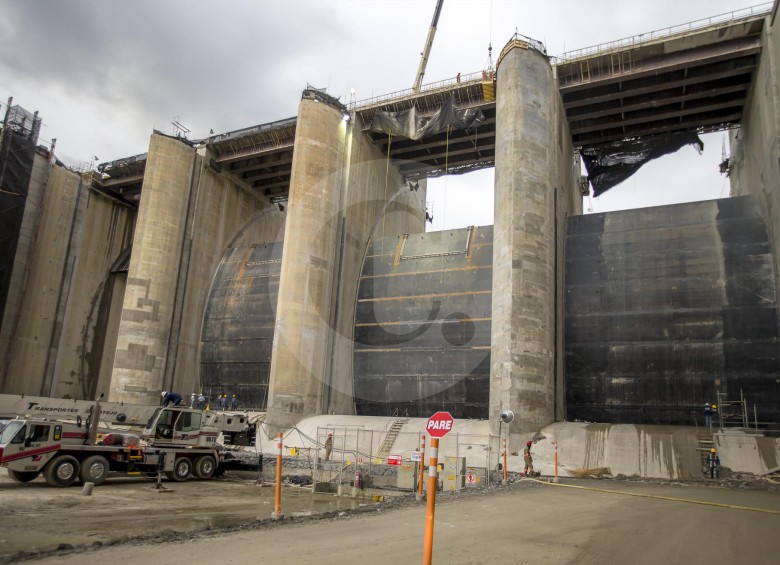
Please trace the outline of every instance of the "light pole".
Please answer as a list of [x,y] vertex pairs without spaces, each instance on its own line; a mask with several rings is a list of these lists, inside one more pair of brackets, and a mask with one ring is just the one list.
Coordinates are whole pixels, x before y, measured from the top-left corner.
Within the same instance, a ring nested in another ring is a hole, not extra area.
[[[507,426],[507,432],[503,439],[502,451],[503,455],[503,475],[502,484],[507,486],[508,482],[507,457],[507,438],[509,429]],[[514,418],[514,413],[510,410],[505,410],[500,413],[499,420],[499,439],[502,440],[502,424],[510,424]]]

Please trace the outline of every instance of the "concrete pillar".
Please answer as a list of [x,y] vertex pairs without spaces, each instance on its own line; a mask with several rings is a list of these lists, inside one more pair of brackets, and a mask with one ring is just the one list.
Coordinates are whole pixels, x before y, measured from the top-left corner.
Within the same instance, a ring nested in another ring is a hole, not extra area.
[[[515,41],[514,46],[500,58],[497,83],[494,246],[493,266],[490,408],[490,421],[496,429],[501,410],[511,409],[516,415],[509,431],[516,434],[531,433],[552,422],[554,410],[555,307],[554,302],[555,277],[554,184],[560,166],[564,166],[558,147],[558,127],[556,114],[559,96],[547,58]],[[570,155],[565,156],[565,167],[571,168]]]
[[346,129],[342,110],[327,102],[304,98],[299,106],[291,176],[285,239],[282,262],[269,386],[268,421],[273,426],[288,426],[304,417],[322,412],[322,393],[328,377],[333,335],[332,302],[334,298],[340,241],[340,214],[342,195]]
[[123,306],[112,375],[109,400],[146,404],[160,402],[159,392],[164,387],[163,374],[169,343],[177,285],[179,276],[184,232],[196,153],[193,148],[179,140],[156,133],[151,137]]
[[780,17],[774,16],[767,16],[761,36],[762,48],[757,69],[753,72],[753,80],[744,108],[740,128],[731,130],[729,142],[732,168],[730,175],[731,196],[755,194],[760,198],[772,242],[776,288],[780,289]]

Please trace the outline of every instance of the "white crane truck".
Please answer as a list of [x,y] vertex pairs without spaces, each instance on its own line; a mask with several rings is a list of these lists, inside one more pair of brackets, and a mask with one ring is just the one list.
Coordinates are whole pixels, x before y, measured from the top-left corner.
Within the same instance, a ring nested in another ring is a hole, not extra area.
[[[7,468],[10,478],[20,482],[30,482],[42,473],[47,483],[53,486],[68,486],[77,481],[100,484],[111,474],[156,476],[160,471],[173,481],[185,481],[192,476],[208,479],[229,469],[257,469],[257,465],[248,465],[236,459],[225,460],[225,452],[216,444],[219,432],[246,428],[246,415],[218,413],[178,406],[158,407],[93,402],[8,395],[0,395],[0,416],[10,417],[0,435],[0,466]],[[99,421],[129,426],[138,425],[144,413],[149,414],[140,436],[113,429],[104,430],[102,441],[98,441]],[[92,413],[101,415],[93,419]]]

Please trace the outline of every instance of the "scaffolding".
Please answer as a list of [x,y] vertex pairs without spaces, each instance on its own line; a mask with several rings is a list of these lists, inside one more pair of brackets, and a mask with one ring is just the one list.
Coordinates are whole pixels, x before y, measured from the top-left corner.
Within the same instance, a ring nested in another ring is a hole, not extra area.
[[740,389],[740,400],[729,400],[727,393],[718,391],[716,392],[719,423],[719,428],[723,429],[726,427],[738,427],[747,428],[749,427],[747,407],[747,402],[744,396],[742,389]]

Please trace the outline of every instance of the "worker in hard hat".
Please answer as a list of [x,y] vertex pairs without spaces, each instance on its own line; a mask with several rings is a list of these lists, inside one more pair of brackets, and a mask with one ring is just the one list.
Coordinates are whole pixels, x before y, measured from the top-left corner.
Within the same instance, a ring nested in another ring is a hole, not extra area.
[[709,403],[705,403],[704,408],[704,418],[706,427],[711,428],[712,426],[712,421],[713,411],[711,406]]
[[712,448],[707,458],[706,463],[707,468],[711,479],[717,479],[719,476],[719,471],[720,461],[715,448]]
[[175,392],[170,391],[162,391],[162,406],[165,407],[171,404],[174,406],[179,406],[182,400],[181,395]]
[[238,402],[237,395],[235,394],[233,394],[231,400],[231,410],[237,410],[238,406]]
[[534,474],[533,464],[533,460],[531,452],[532,441],[528,440],[523,452],[525,465],[524,472],[525,476],[530,476]]

